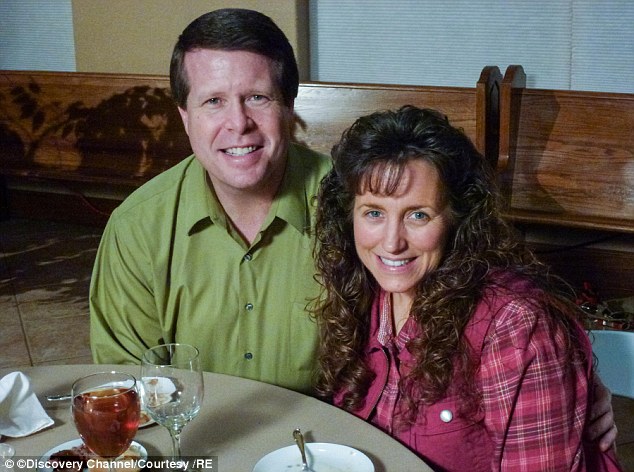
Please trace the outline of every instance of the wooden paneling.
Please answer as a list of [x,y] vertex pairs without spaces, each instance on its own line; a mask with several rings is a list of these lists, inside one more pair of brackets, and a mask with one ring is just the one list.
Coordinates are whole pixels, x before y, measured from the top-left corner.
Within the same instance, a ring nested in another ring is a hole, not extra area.
[[[8,195],[0,205],[10,212],[27,210],[27,201],[39,201],[43,194],[53,188],[57,205],[67,198],[68,209],[83,206],[82,198],[117,200],[148,180],[191,154],[191,148],[176,107],[170,96],[168,78],[160,76],[74,73],[0,71],[0,175],[9,176]],[[380,110],[395,109],[407,104],[437,109],[447,115],[453,124],[463,129],[493,162],[497,157],[497,111],[500,74],[499,68],[486,66],[472,88],[427,87],[379,85],[302,83],[295,105],[296,120],[293,139],[328,154],[343,132],[360,116]],[[20,193],[12,197],[11,182],[21,181]],[[39,194],[27,199],[29,186]],[[41,213],[34,208],[33,215]],[[71,220],[77,215],[69,213]]]
[[523,71],[517,67],[507,71],[501,86],[500,163],[501,178],[509,206],[509,216],[518,221],[629,232],[634,232],[634,94],[626,94],[549,90],[531,90],[523,87]]
[[499,83],[501,75],[497,67],[489,66],[484,68],[474,88],[345,84],[319,83],[305,83],[301,84],[295,107],[298,118],[294,135],[296,140],[315,150],[328,154],[335,143],[339,141],[342,132],[351,125],[358,117],[378,111],[397,109],[405,105],[436,109],[447,116],[453,125],[463,129],[476,145],[478,149],[494,162],[497,158]]
[[110,74],[11,72],[0,72],[0,163],[3,174],[61,181],[95,182],[137,186],[171,166],[192,152],[176,108],[169,94],[167,78],[155,76],[121,76]]
[[318,151],[329,154],[332,147],[340,138],[343,131],[355,122],[358,117],[378,111],[400,108],[404,105],[414,105],[424,108],[436,109],[447,115],[455,126],[461,127],[472,140],[476,142],[476,96],[473,89],[429,87],[368,86],[328,84],[302,84],[296,103],[295,108],[299,121],[295,136],[297,140]]

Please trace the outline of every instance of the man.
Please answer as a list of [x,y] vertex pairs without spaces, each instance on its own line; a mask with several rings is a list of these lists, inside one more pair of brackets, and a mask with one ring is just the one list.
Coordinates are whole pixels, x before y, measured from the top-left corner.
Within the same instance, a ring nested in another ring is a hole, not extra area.
[[311,202],[321,178],[330,166],[328,158],[289,143],[299,79],[293,51],[284,34],[268,17],[252,11],[231,9],[212,12],[192,22],[180,37],[173,54],[170,74],[172,90],[195,154],[137,190],[112,214],[97,255],[90,296],[92,349],[96,362],[137,363],[144,349],[160,342],[185,342],[200,348],[203,369],[251,378],[306,392],[311,389],[317,339],[316,325],[306,314],[307,299],[317,295],[310,231],[312,224]]
[[[318,328],[306,313],[306,303],[318,294],[312,250],[313,210],[310,206],[321,178],[331,166],[327,157],[290,143],[294,101],[298,88],[298,73],[293,51],[282,31],[267,17],[253,10],[227,9],[210,12],[193,21],[181,34],[173,53],[170,71],[171,89],[195,154],[141,187],[115,210],[104,232],[94,268],[90,296],[92,353],[97,363],[138,363],[144,349],[162,342],[184,342],[200,348],[203,369],[259,380],[304,392],[312,391]],[[603,419],[593,424],[601,434],[613,423],[608,390],[595,414]]]

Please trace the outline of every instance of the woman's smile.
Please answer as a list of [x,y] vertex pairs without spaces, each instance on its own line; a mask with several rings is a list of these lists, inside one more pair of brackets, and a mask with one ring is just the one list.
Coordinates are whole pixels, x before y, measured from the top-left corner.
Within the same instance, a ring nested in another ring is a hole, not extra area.
[[380,256],[379,257],[382,263],[389,267],[395,268],[402,267],[414,260],[414,258],[400,259],[392,259]]
[[445,200],[439,175],[433,166],[421,160],[412,160],[407,163],[396,191],[388,195],[367,191],[355,197],[353,222],[354,226],[355,247],[361,260],[384,290],[393,293],[403,294],[413,298],[418,284],[426,275],[438,266],[443,255],[446,237],[449,226],[449,208]]

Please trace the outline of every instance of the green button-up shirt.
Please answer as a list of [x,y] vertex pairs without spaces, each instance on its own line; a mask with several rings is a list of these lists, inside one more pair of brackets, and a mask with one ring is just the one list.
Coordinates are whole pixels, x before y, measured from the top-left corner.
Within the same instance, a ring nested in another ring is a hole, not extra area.
[[262,381],[309,393],[313,384],[316,364],[317,327],[306,311],[307,301],[318,294],[312,250],[311,230],[315,195],[322,177],[330,167],[329,158],[292,144],[283,182],[259,234],[250,247],[233,231],[219,203],[208,185],[205,169],[191,156],[138,189],[114,211],[106,227],[97,255],[90,290],[91,346],[95,361],[101,363],[139,363],[144,349],[163,342],[181,342],[197,346],[201,352],[203,369]]

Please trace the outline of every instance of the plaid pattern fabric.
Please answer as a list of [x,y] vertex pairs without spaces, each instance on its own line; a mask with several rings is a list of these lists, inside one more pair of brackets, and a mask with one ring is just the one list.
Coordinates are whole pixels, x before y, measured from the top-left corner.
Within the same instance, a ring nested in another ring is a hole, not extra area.
[[[491,470],[535,471],[585,470],[582,441],[588,397],[589,385],[586,362],[579,361],[569,362],[564,346],[567,333],[560,327],[548,322],[548,315],[520,297],[503,305],[496,315],[484,343],[481,354],[481,366],[475,379],[481,391],[484,411],[483,432],[493,444],[494,452],[491,462]],[[382,345],[389,363],[388,379],[370,420],[374,424],[388,433],[393,433],[393,416],[399,397],[398,384],[401,377],[397,357],[409,339],[416,336],[417,326],[410,318],[396,337],[393,333],[389,295],[387,293],[380,311],[380,324],[377,339]],[[425,415],[424,407],[419,414]],[[416,444],[407,444],[415,449]]]
[[585,421],[589,384],[586,372],[587,364],[581,361],[571,362],[567,360],[564,345],[566,333],[559,327],[553,327],[547,320],[547,315],[528,306],[521,299],[506,305],[498,314],[483,351],[479,379],[485,411],[485,426],[495,446],[494,465],[502,470],[526,470],[539,471],[562,470],[562,464],[572,465],[569,470],[583,470],[581,438]]
[[417,327],[412,318],[408,318],[398,335],[394,336],[393,330],[392,313],[390,299],[390,295],[386,293],[383,299],[383,303],[379,311],[380,321],[377,339],[382,346],[387,356],[389,364],[388,379],[379,399],[373,416],[371,422],[384,431],[391,434],[393,430],[394,411],[399,398],[399,383],[401,376],[398,365],[398,355],[400,351],[404,349],[407,343],[415,334]]

